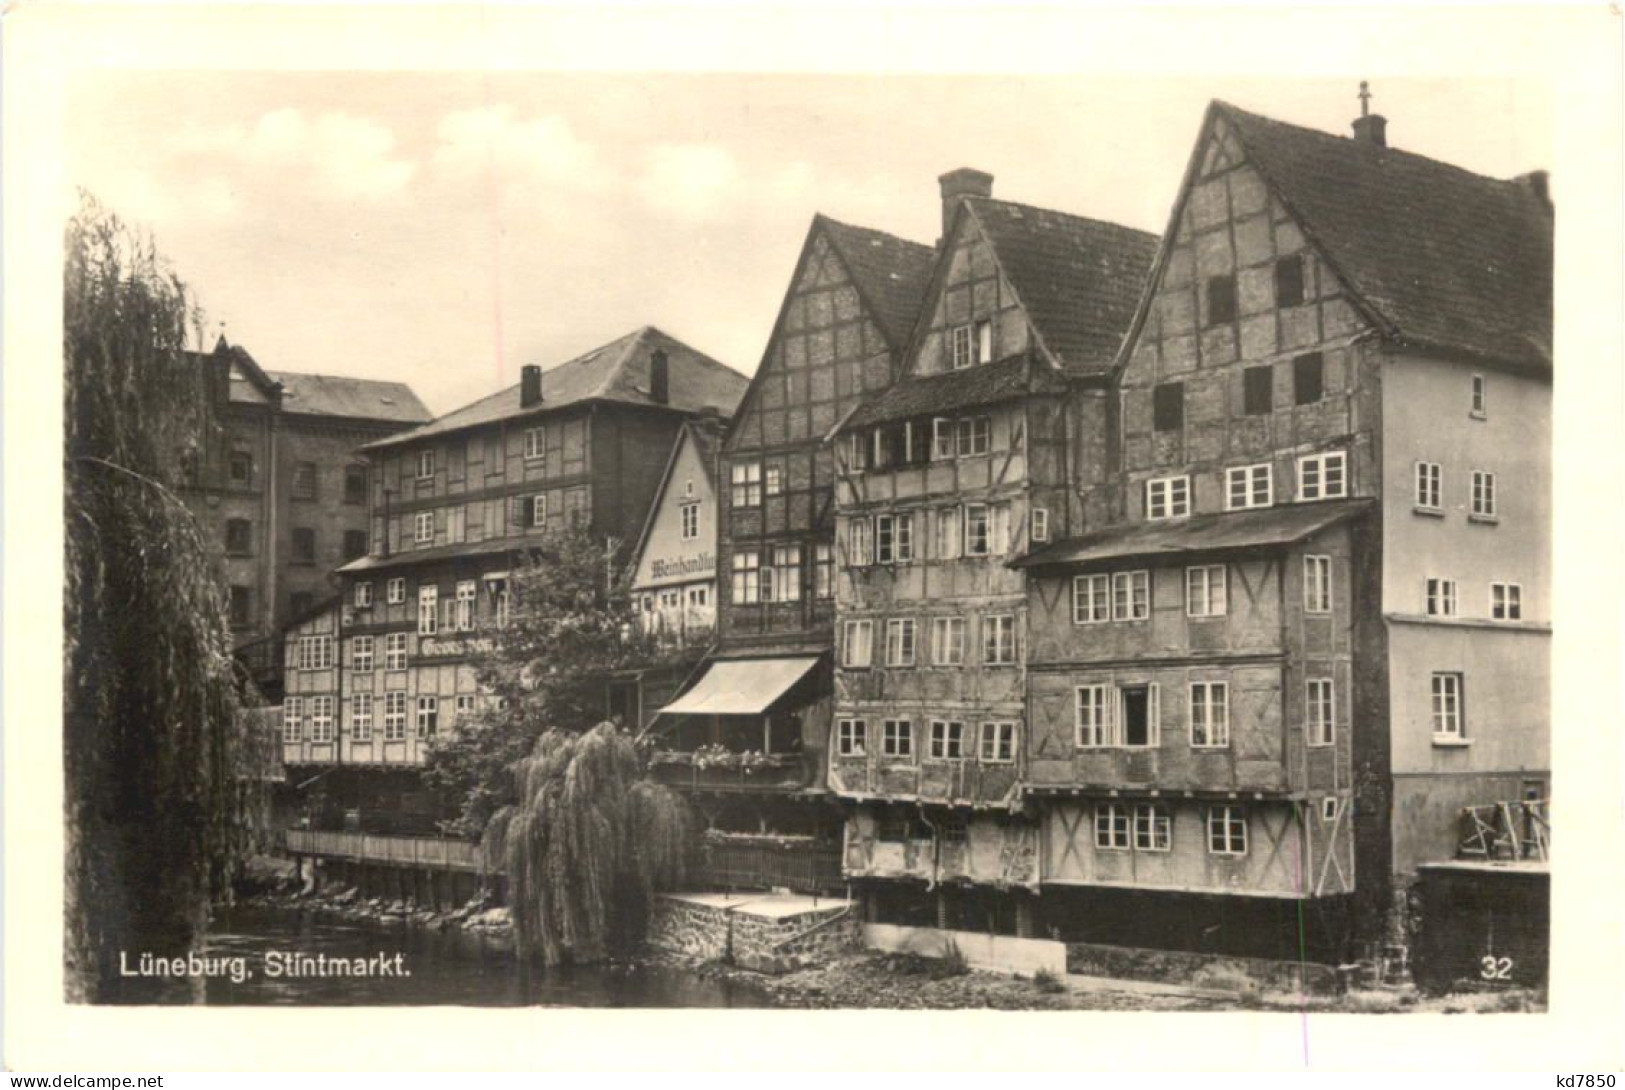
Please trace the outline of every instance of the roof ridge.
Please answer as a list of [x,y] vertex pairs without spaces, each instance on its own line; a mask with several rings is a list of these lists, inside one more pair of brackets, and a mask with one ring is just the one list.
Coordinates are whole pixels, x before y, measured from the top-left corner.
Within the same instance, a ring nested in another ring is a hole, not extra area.
[[933,246],[881,229],[844,221],[820,212],[815,212],[814,218],[834,227],[864,232],[881,236],[887,239],[926,251],[934,251]]
[[970,204],[992,204],[1030,210],[1048,215],[1058,216],[1084,223],[1125,231],[1155,239],[1160,237],[1154,232],[1122,224],[1115,221],[1096,218],[1062,210],[999,198],[976,196],[964,196],[962,200]]

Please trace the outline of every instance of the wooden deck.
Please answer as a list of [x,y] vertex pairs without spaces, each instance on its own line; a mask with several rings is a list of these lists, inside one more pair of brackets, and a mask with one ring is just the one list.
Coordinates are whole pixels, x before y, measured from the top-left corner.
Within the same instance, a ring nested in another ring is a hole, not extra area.
[[284,848],[290,854],[421,869],[478,872],[482,869],[479,846],[461,839],[404,836],[348,832],[290,829],[284,831]]

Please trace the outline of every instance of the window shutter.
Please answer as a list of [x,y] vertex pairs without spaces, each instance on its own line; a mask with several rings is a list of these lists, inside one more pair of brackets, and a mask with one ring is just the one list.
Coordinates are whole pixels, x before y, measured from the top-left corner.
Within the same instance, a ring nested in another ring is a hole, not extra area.
[[1148,698],[1147,703],[1148,725],[1147,736],[1149,744],[1154,748],[1160,746],[1160,685],[1153,683],[1148,686]]

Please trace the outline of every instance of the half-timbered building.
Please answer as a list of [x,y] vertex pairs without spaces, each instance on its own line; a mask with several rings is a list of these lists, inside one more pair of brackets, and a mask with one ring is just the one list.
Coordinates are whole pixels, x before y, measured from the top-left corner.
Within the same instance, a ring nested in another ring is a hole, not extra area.
[[1344,957],[1353,919],[1377,925],[1417,863],[1453,856],[1462,807],[1546,793],[1547,753],[1552,211],[1541,176],[1494,180],[1387,146],[1384,118],[1362,112],[1351,139],[1291,126],[1215,102],[1208,110],[1106,405],[1108,475],[1083,491],[1077,536],[1031,551],[1016,564],[1030,574],[1026,794],[1042,816],[1045,919],[1067,937],[1170,941],[1202,949],[1278,954],[1300,943]]

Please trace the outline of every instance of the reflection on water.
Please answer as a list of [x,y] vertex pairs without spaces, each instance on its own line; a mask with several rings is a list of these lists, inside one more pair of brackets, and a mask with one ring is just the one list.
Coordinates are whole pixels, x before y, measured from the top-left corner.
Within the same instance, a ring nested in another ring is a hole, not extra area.
[[[681,970],[644,966],[590,966],[547,969],[523,966],[504,948],[486,937],[459,931],[435,932],[398,923],[355,922],[307,911],[240,906],[220,913],[209,931],[204,956],[211,959],[243,957],[248,978],[236,983],[228,973],[204,978],[201,1000],[210,1005],[427,1005],[703,1008],[767,1006],[766,994],[734,982],[706,979]],[[394,964],[397,953],[408,976],[272,976],[267,970],[292,955],[350,959],[366,958]],[[192,982],[182,979],[133,980],[126,1001],[145,1003],[188,1003],[196,1001]],[[138,963],[138,952],[130,952],[126,961],[133,969]]]

